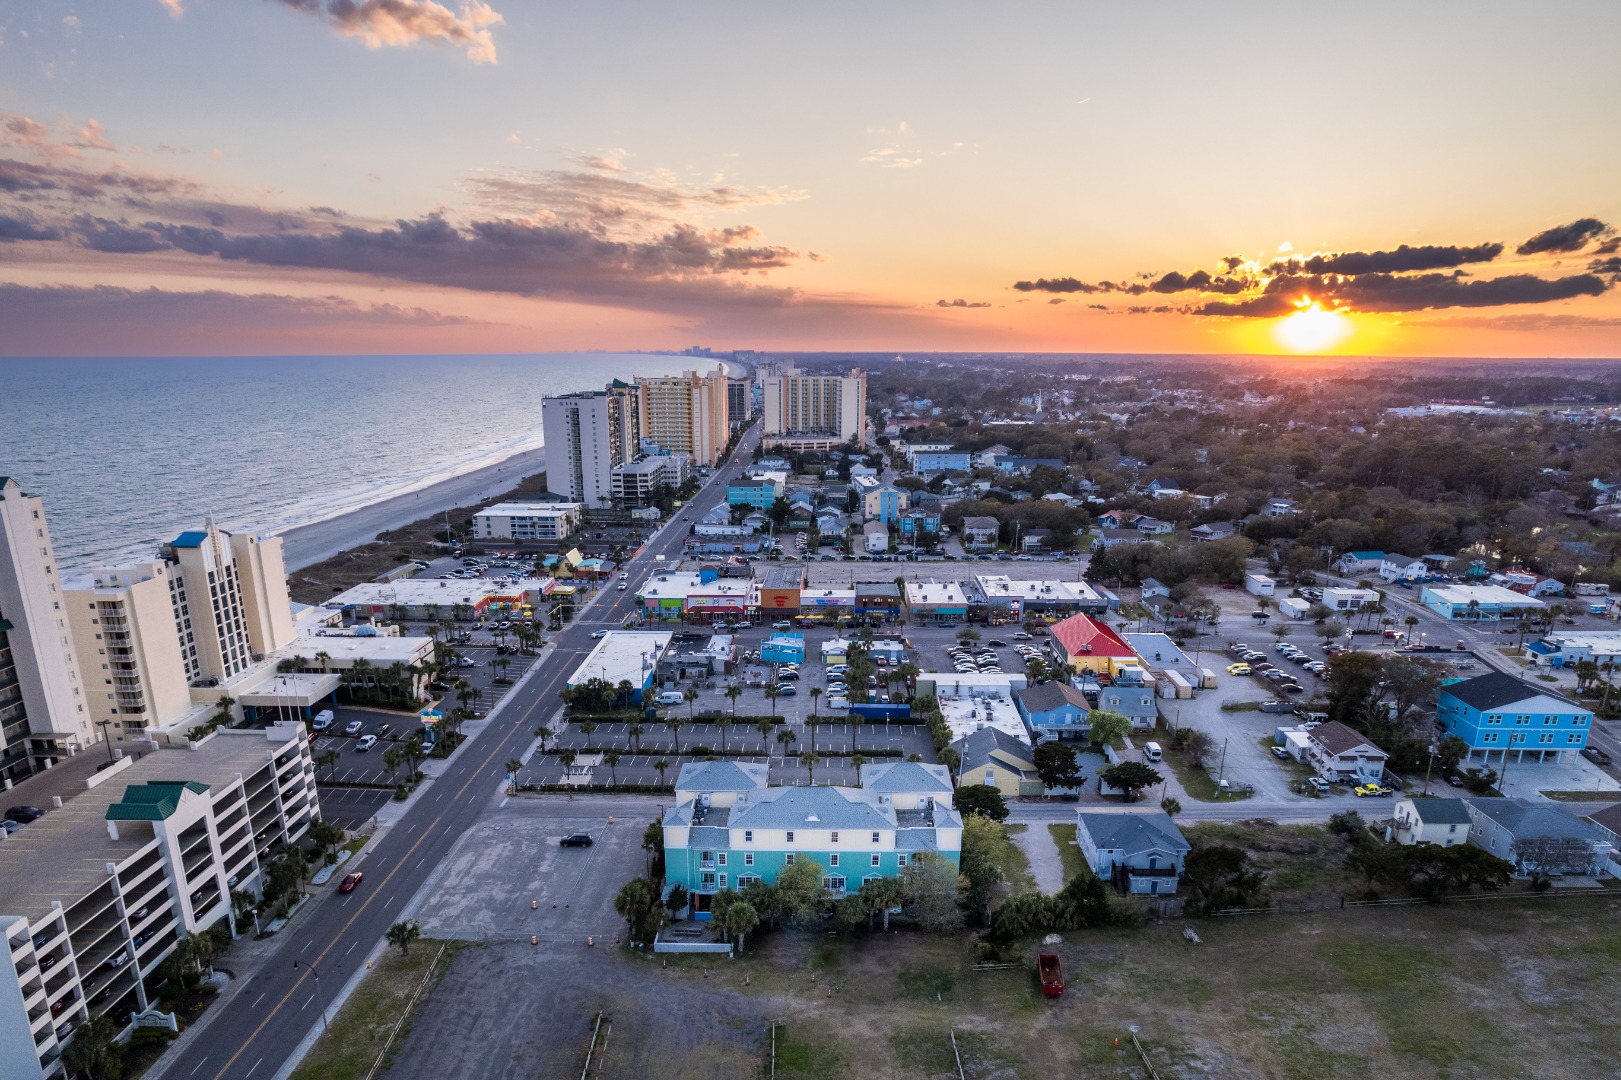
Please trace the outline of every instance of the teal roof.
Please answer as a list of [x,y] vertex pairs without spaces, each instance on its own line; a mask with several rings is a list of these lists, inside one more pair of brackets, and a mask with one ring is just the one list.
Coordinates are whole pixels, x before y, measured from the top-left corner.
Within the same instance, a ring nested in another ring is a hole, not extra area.
[[183,791],[188,790],[196,794],[205,794],[208,790],[208,785],[196,782],[168,781],[150,781],[143,785],[129,785],[120,802],[110,805],[105,814],[106,820],[135,820],[154,821],[167,819],[177,810]]
[[193,548],[200,547],[206,538],[206,533],[202,531],[188,531],[182,533],[173,541],[172,546],[176,548]]

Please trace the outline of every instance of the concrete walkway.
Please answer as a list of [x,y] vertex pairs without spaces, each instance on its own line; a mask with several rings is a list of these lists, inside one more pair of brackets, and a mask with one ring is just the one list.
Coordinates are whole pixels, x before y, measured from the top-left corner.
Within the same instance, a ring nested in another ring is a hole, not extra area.
[[1042,892],[1050,895],[1058,892],[1064,885],[1063,865],[1059,850],[1047,826],[1048,822],[1032,821],[1023,833],[1014,834],[1011,838],[1029,860],[1030,870],[1038,887]]

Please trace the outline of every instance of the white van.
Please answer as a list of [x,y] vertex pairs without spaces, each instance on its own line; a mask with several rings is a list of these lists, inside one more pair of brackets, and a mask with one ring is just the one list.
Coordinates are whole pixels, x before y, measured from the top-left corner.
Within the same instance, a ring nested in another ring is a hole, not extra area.
[[680,692],[674,691],[665,691],[658,694],[655,699],[656,704],[665,706],[676,705],[680,705],[685,703],[684,695]]
[[1157,742],[1150,741],[1144,744],[1143,751],[1145,759],[1150,762],[1160,762],[1163,756],[1162,749]]
[[322,710],[314,716],[311,726],[314,731],[324,731],[329,729],[332,725],[334,721],[334,713],[330,710]]

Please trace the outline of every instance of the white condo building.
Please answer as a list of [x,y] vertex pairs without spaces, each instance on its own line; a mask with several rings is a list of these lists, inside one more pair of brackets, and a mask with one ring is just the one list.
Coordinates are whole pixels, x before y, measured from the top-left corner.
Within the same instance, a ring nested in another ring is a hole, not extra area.
[[592,508],[606,507],[612,495],[612,469],[637,459],[642,434],[640,393],[635,387],[616,381],[604,390],[543,398],[542,423],[547,455],[547,485],[550,492]]
[[15,478],[0,476],[0,788],[52,763],[95,740],[56,571],[56,562],[41,499],[24,493]]
[[729,380],[724,370],[718,370],[706,376],[693,371],[674,376],[639,377],[641,435],[666,451],[689,454],[696,465],[714,467],[730,440],[729,403]]
[[95,769],[96,754],[29,778],[17,792],[19,798],[49,811],[0,842],[0,1075],[10,1080],[35,1080],[60,1075],[60,1056],[74,1029],[92,1014],[106,1014],[120,1030],[157,1002],[158,969],[180,940],[231,918],[233,889],[259,894],[265,862],[304,835],[318,814],[313,765],[303,724],[282,722],[256,731],[220,731],[188,748],[165,749]]
[[787,445],[818,450],[823,442],[831,446],[854,440],[857,445],[865,446],[866,375],[857,368],[846,375],[806,375],[790,369],[782,374],[768,375],[761,380],[764,402],[764,438],[772,445]]
[[496,504],[481,511],[473,517],[473,534],[476,540],[557,543],[574,533],[580,527],[582,506],[578,503],[513,503]]

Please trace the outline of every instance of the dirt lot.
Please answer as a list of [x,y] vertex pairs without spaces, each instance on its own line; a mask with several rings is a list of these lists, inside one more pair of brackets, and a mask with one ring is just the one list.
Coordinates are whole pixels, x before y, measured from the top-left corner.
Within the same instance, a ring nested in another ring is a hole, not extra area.
[[[1621,899],[1569,898],[1371,910],[1200,922],[1201,946],[1183,941],[1180,922],[1135,930],[1073,933],[1060,945],[1070,989],[1056,1004],[1041,999],[1027,961],[1012,970],[974,971],[970,943],[896,934],[844,942],[802,933],[770,934],[736,962],[674,958],[667,967],[647,955],[493,945],[465,949],[429,1004],[389,1077],[558,1077],[579,1075],[596,1012],[605,1011],[614,1026],[599,1076],[713,1078],[760,1075],[769,1051],[768,1021],[778,1019],[777,1074],[783,1077],[945,1078],[956,1075],[952,1031],[969,1078],[1145,1076],[1128,1040],[1132,1023],[1162,1077],[1582,1078],[1613,1074],[1621,1033],[1602,1020],[1621,987]],[[488,1007],[493,989],[505,988],[500,1009]]]
[[[402,528],[381,533],[373,543],[338,555],[291,573],[289,580],[290,597],[296,602],[319,605],[338,593],[375,578],[409,561],[434,558],[440,551],[433,534],[444,531],[445,513],[439,512]],[[545,473],[539,473],[521,480],[514,488],[502,495],[473,506],[450,509],[449,519],[458,526],[466,526],[475,513],[487,506],[545,491]]]

